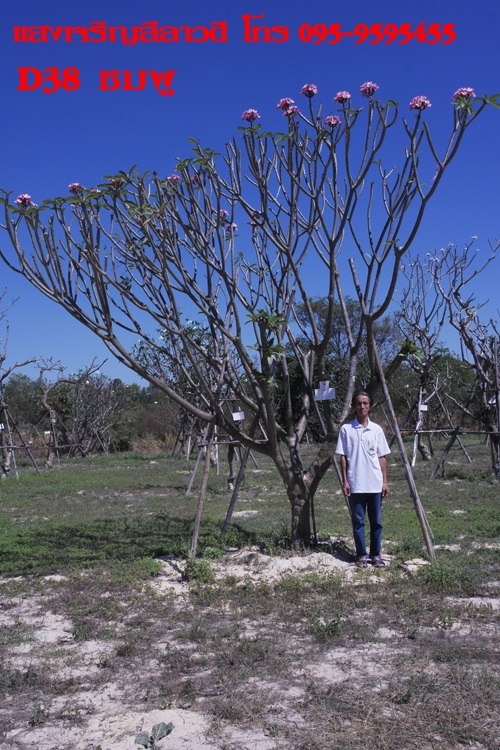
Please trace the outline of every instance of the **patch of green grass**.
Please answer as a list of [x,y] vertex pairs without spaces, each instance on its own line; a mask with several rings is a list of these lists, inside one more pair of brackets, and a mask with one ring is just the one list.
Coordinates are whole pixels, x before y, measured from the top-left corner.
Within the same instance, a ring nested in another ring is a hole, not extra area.
[[454,594],[473,595],[476,591],[474,579],[470,572],[467,568],[455,566],[450,566],[443,562],[438,562],[437,564],[426,566],[419,569],[418,574],[427,591],[438,594],[445,594],[449,595]]

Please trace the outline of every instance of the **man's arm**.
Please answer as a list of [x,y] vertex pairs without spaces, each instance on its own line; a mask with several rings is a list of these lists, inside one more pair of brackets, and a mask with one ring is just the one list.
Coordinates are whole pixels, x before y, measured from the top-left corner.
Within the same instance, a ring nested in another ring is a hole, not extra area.
[[342,477],[342,487],[343,491],[346,496],[350,496],[351,492],[350,485],[348,481],[347,474],[347,468],[348,464],[347,459],[345,455],[340,455],[340,465]]
[[380,466],[382,474],[383,483],[382,484],[382,498],[386,498],[389,494],[389,490],[387,480],[387,461],[385,456],[381,456],[379,459]]

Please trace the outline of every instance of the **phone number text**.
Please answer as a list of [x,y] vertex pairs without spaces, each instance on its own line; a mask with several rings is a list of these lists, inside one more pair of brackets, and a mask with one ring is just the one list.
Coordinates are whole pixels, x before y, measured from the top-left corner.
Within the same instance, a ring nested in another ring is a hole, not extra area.
[[329,24],[318,23],[314,24],[303,23],[298,30],[299,40],[305,43],[319,44],[323,43],[336,44],[346,39],[353,38],[358,45],[366,42],[371,45],[397,43],[401,45],[416,42],[431,45],[440,43],[444,45],[450,44],[456,40],[455,24],[451,23],[444,24],[420,22],[416,27],[409,24],[376,23],[371,25],[359,23],[350,31],[344,31],[339,23]]

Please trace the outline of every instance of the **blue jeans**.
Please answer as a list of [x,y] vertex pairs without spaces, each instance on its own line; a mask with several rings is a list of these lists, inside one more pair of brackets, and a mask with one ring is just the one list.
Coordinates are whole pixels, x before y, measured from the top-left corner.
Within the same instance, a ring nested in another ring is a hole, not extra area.
[[380,493],[354,493],[349,496],[349,504],[351,510],[353,533],[357,557],[367,557],[365,535],[365,513],[368,512],[368,516],[370,527],[370,557],[379,556],[381,551],[382,526],[381,519],[382,497]]

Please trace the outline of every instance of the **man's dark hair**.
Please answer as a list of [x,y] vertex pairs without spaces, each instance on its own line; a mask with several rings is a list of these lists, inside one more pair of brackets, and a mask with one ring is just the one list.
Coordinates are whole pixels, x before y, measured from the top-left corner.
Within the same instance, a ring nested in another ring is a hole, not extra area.
[[356,399],[360,396],[363,396],[368,398],[370,406],[371,408],[373,401],[371,395],[367,392],[363,390],[359,390],[354,393],[354,394],[352,398],[351,405],[352,408],[354,408],[356,403]]

